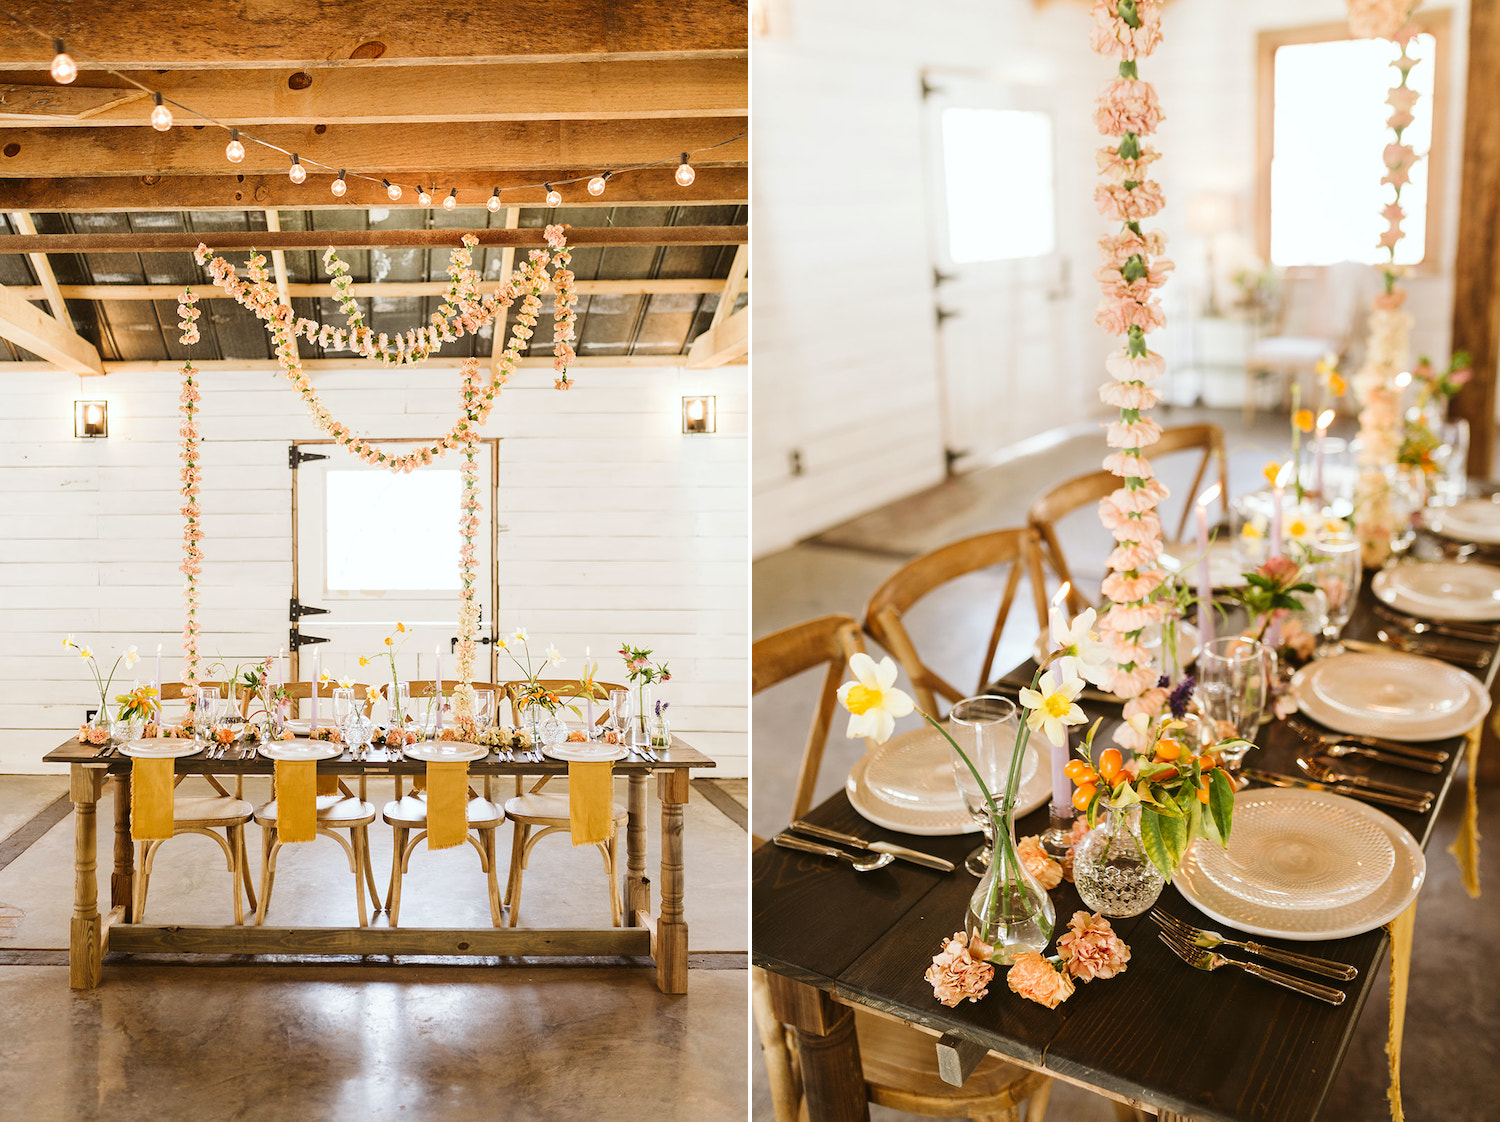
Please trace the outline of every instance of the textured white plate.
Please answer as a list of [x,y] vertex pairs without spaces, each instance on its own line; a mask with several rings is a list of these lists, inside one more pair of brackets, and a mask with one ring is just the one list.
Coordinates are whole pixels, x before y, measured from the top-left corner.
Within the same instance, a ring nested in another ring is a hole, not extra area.
[[142,758],[176,758],[195,754],[202,749],[193,739],[175,738],[143,738],[129,741],[118,750],[123,755]]
[[1443,562],[1407,562],[1377,573],[1372,582],[1372,589],[1378,599],[1400,611],[1430,619],[1480,621],[1500,620],[1500,568],[1474,563]]
[[[953,774],[950,748],[944,738],[928,726],[896,736],[861,759],[851,771],[845,787],[852,806],[864,818],[888,829],[918,835],[951,835],[980,832],[979,824],[966,810]],[[1017,797],[1017,814],[1029,813],[1047,802],[1051,795],[1050,771],[1039,766],[1040,757],[1034,741],[1028,743],[1022,769],[1033,773],[1023,781]],[[870,767],[875,767],[879,785],[872,786],[867,778]]]
[[[1298,789],[1270,789],[1254,793],[1257,800],[1292,804],[1310,811],[1315,804],[1342,804],[1349,812],[1363,815],[1385,832],[1393,848],[1393,869],[1384,882],[1366,897],[1335,907],[1276,907],[1244,900],[1224,891],[1205,875],[1198,861],[1199,852],[1214,843],[1203,839],[1193,844],[1185,857],[1173,881],[1184,898],[1213,919],[1243,932],[1300,941],[1312,941],[1353,936],[1375,929],[1402,913],[1415,897],[1425,878],[1425,861],[1419,845],[1407,831],[1388,816],[1361,803],[1334,794]],[[1234,828],[1230,841],[1238,831],[1241,809],[1237,802]]]
[[[1208,552],[1210,581],[1214,588],[1229,588],[1245,586],[1243,568],[1232,540],[1222,537],[1209,543]],[[1198,559],[1199,555],[1195,542],[1184,542],[1171,547],[1170,551],[1159,554],[1158,563],[1161,568],[1173,573],[1182,573],[1185,566],[1188,583],[1196,588]]]
[[1467,733],[1490,709],[1490,700],[1481,683],[1469,673],[1438,660],[1404,653],[1349,653],[1314,662],[1296,672],[1291,681],[1291,690],[1301,712],[1336,731],[1415,742],[1442,739]]
[[1429,507],[1424,512],[1425,525],[1434,532],[1453,539],[1482,544],[1500,544],[1500,503],[1487,499],[1473,499],[1460,502],[1451,507]]
[[338,757],[343,754],[343,745],[325,741],[282,741],[258,747],[259,754],[274,761],[291,762],[316,761]]
[[628,752],[624,746],[574,743],[565,742],[554,747],[543,747],[543,753],[555,759],[570,762],[608,762],[627,758]]
[[406,746],[403,750],[403,755],[411,759],[426,762],[463,762],[483,759],[491,750],[487,747],[470,743],[455,742],[429,742]]
[[1246,791],[1236,799],[1232,834],[1227,850],[1210,843],[1197,850],[1197,862],[1207,878],[1223,891],[1248,902],[1278,907],[1332,908],[1350,904],[1369,895],[1387,880],[1394,867],[1393,843],[1376,822],[1340,803],[1264,798],[1265,791]]

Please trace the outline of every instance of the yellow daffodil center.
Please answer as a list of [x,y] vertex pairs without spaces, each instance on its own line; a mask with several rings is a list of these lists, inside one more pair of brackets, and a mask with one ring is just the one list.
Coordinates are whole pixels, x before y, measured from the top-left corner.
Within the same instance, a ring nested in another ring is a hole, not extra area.
[[1048,695],[1043,698],[1042,708],[1049,717],[1060,719],[1067,715],[1073,705],[1070,699],[1066,694],[1058,692]]
[[861,684],[854,684],[847,693],[845,703],[846,708],[854,715],[862,715],[871,709],[879,706],[883,699],[883,693],[878,689],[871,689]]

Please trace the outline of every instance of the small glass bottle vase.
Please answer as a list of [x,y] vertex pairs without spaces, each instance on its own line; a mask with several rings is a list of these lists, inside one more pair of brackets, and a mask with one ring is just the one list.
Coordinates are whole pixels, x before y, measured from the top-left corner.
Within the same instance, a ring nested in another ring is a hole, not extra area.
[[652,689],[650,684],[642,683],[636,687],[636,699],[637,705],[635,715],[631,720],[631,735],[630,744],[634,747],[651,747],[650,723],[652,714]]
[[1079,841],[1074,850],[1073,868],[1075,885],[1083,901],[1090,909],[1110,918],[1123,918],[1141,914],[1153,905],[1164,887],[1165,879],[1145,853],[1140,834],[1138,806],[1123,810],[1105,809],[1105,818]]
[[1009,965],[1022,951],[1042,952],[1051,939],[1056,919],[1055,908],[1047,892],[1025,867],[1016,850],[1013,820],[1003,814],[994,824],[993,856],[970,900],[966,918],[966,929],[971,939],[978,938],[993,948],[989,961]]

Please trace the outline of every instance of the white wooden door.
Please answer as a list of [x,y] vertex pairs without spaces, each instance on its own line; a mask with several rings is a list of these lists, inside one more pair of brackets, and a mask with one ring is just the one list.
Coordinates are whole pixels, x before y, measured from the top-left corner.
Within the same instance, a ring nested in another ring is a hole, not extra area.
[[1063,313],[1067,292],[1066,262],[1057,251],[1055,157],[1051,101],[1045,90],[935,73],[925,77],[931,237],[934,267],[934,311],[938,321],[938,366],[949,467],[977,466],[998,450],[1053,426],[1056,372],[1064,368]]
[[[323,671],[379,686],[392,678],[383,640],[401,623],[409,630],[398,636],[397,674],[401,680],[433,678],[440,650],[444,677],[452,677],[459,590],[461,455],[454,451],[434,464],[403,475],[367,465],[329,441],[292,444],[295,577],[288,641],[300,641],[296,678],[310,680],[315,651]],[[494,639],[494,460],[497,441],[486,440],[478,458],[482,511],[476,551],[482,638]],[[482,643],[475,658],[475,679],[492,680],[494,645]],[[386,443],[400,454],[423,442]],[[366,669],[357,664],[361,655],[378,659]]]

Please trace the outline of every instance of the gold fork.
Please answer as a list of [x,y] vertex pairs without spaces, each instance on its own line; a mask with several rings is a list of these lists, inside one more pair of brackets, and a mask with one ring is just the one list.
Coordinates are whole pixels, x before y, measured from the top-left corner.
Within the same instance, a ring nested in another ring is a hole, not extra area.
[[1199,948],[1163,931],[1158,936],[1176,956],[1192,967],[1208,972],[1230,965],[1269,982],[1333,1005],[1341,1005],[1347,996],[1343,991],[1266,968],[1258,964],[1239,961]]
[[1227,938],[1215,931],[1195,927],[1154,907],[1148,915],[1154,922],[1183,941],[1201,949],[1210,950],[1222,945],[1240,948],[1251,954],[1336,979],[1347,981],[1357,977],[1357,968],[1345,964],[1267,946],[1254,942],[1242,942]]

